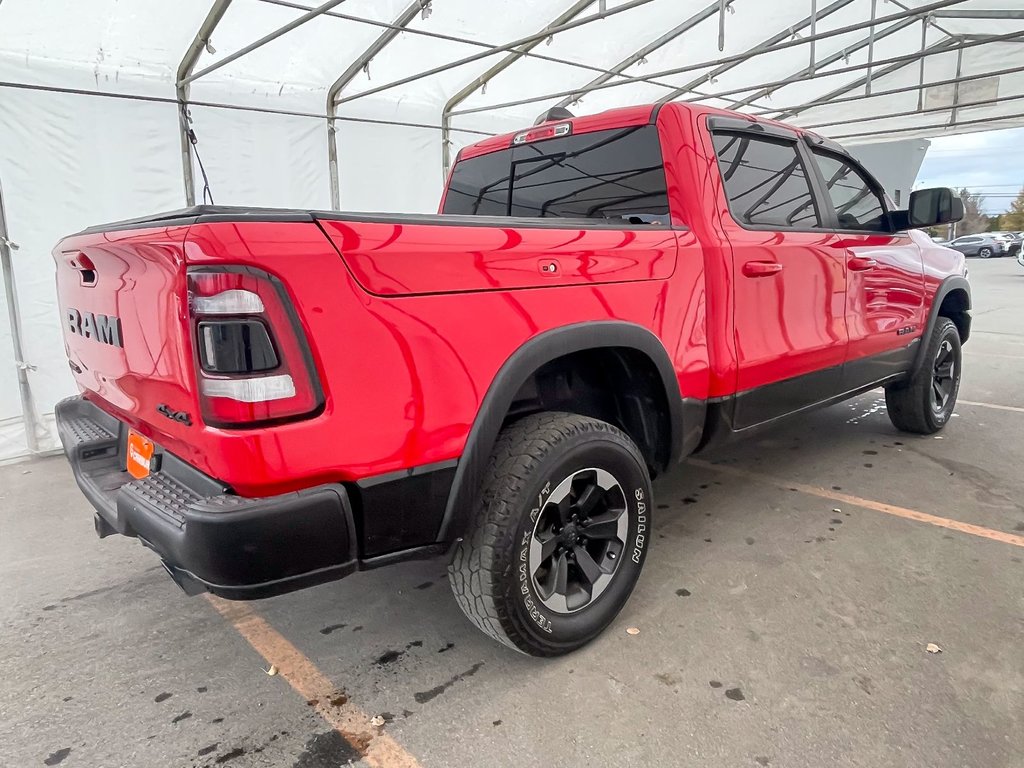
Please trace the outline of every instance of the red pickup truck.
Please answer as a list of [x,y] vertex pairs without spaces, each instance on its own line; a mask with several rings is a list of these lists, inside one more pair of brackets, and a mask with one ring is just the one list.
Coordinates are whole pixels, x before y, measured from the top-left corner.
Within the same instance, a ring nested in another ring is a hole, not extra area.
[[78,484],[96,509],[96,533],[134,536],[156,552],[182,588],[241,599],[273,595],[411,558],[448,557],[451,586],[462,609],[477,627],[510,647],[535,655],[563,654],[596,637],[620,611],[634,587],[652,542],[652,478],[713,441],[746,433],[795,413],[884,386],[890,418],[898,429],[927,434],[943,428],[955,405],[972,304],[964,258],[914,229],[961,218],[961,202],[946,188],[917,191],[906,210],[895,210],[875,180],[841,147],[812,133],[739,114],[677,102],[577,118],[557,114],[527,130],[464,147],[454,165],[439,215],[368,214],[204,206],[85,230],[60,242],[54,251],[67,357],[82,394],[58,404],[58,427]]

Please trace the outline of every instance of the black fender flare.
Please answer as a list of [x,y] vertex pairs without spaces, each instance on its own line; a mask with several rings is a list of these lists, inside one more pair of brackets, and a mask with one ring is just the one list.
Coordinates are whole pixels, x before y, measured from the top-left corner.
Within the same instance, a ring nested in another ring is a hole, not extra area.
[[[966,309],[970,310],[972,305],[970,284],[965,276],[952,275],[945,278],[939,285],[932,299],[927,321],[914,361],[913,372],[918,371],[923,362],[923,358],[927,345],[927,341],[936,325],[941,307],[946,296],[955,290],[963,290],[968,300]],[[962,337],[962,342],[966,342],[969,336],[970,322],[969,316]]]
[[[472,426],[462,455],[459,459],[442,522],[437,537],[438,542],[452,541],[462,534],[469,519],[473,502],[503,423],[515,396],[525,382],[543,365],[565,355],[589,349],[612,348],[630,348],[645,354],[657,367],[665,392],[671,428],[669,465],[675,463],[682,455],[684,448],[684,407],[675,370],[668,353],[658,337],[645,327],[622,321],[594,321],[565,326],[544,332],[528,340],[509,357],[496,374],[485,395]],[[701,437],[698,430],[695,438],[686,433],[686,443],[691,451]],[[703,429],[703,413],[698,424],[687,423],[688,431]]]

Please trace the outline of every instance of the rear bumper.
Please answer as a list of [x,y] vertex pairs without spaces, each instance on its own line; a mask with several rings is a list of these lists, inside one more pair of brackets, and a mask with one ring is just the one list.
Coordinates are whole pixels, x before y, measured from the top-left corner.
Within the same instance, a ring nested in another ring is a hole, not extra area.
[[166,452],[160,454],[159,467],[144,480],[135,480],[123,468],[123,448],[127,427],[80,396],[60,402],[56,408],[57,428],[77,483],[96,510],[96,531],[101,537],[115,533],[136,537],[159,554],[172,577],[188,592],[206,591],[232,599],[251,599],[274,595],[344,577],[358,568],[356,534],[351,503],[345,487],[337,483],[267,498],[249,499],[235,496],[229,488]]

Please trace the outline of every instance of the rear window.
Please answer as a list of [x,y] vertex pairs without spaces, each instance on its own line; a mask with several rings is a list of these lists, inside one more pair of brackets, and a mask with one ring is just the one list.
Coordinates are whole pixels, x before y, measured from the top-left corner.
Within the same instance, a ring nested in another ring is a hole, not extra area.
[[461,161],[455,164],[442,212],[446,214],[509,216],[536,218],[573,218],[624,220],[634,224],[669,224],[669,210],[661,151],[656,126],[646,125],[587,133],[522,145]]

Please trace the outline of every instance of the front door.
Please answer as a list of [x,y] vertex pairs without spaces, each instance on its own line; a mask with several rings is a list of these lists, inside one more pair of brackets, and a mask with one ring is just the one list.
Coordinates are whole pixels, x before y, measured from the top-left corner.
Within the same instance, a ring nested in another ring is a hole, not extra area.
[[906,371],[912,364],[924,327],[924,281],[921,249],[909,232],[892,233],[885,200],[875,180],[850,157],[814,148],[813,156],[833,210],[829,212],[847,259],[847,298],[846,321],[849,343],[843,378],[843,389],[851,390]]
[[771,134],[715,129],[713,139],[726,195],[719,218],[732,250],[735,310],[734,327],[737,362],[737,379],[733,429],[744,429],[830,398],[840,391],[842,366],[846,352],[846,251],[835,234],[827,230],[812,191],[806,166],[806,153],[799,148],[797,134],[773,127]]

